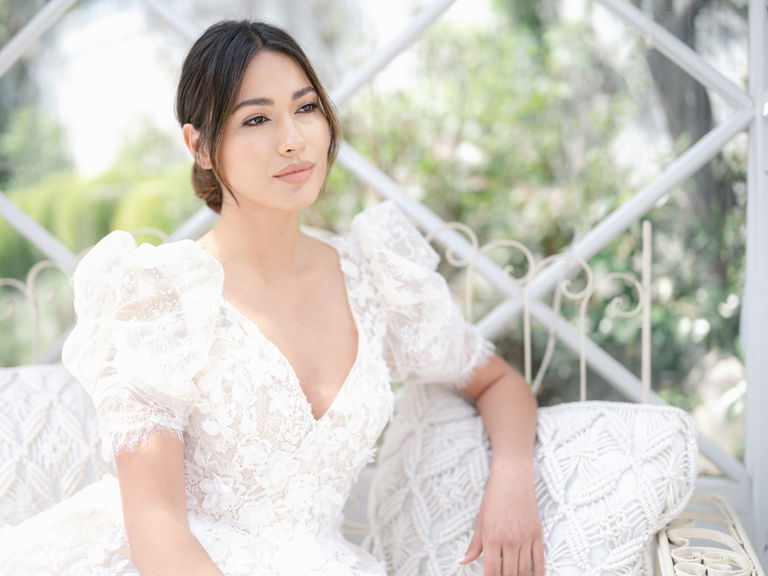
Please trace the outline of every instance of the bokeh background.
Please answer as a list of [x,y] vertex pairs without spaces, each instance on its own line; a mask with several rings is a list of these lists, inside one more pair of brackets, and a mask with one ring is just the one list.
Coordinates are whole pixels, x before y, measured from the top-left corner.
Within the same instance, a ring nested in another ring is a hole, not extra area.
[[[526,243],[540,258],[563,250],[660,173],[673,160],[731,112],[729,106],[692,79],[598,5],[586,0],[458,0],[437,25],[341,108],[346,140],[406,190],[443,218],[468,223],[483,241],[508,237]],[[190,40],[158,17],[156,11],[140,0],[80,0],[0,81],[0,190],[74,252],[81,252],[114,228],[172,231],[201,208],[188,182],[191,162],[182,145],[173,110],[175,83]],[[747,136],[741,135],[648,215],[655,229],[653,332],[653,386],[666,400],[693,413],[704,433],[737,458],[743,457],[745,379],[739,329],[744,277]],[[241,1],[168,0],[162,4],[186,25],[201,31],[220,18],[261,18],[285,27],[298,38],[331,90],[398,34],[428,1],[283,0]],[[635,4],[693,48],[726,76],[745,87],[747,72],[747,0],[637,0]],[[379,198],[343,168],[336,166],[323,199],[306,214],[306,223],[343,233],[353,214]],[[35,361],[28,319],[11,286],[0,288],[0,366]],[[590,337],[634,371],[639,373],[639,318],[623,320],[608,316],[599,303],[590,310]],[[69,283],[53,269],[40,275],[40,286],[53,296],[44,300],[43,348],[55,344],[73,321]],[[23,279],[43,255],[0,219],[0,277]],[[638,224],[590,261],[595,271],[639,271],[640,229]],[[566,352],[559,352],[541,390],[542,405],[576,399],[578,363]],[[41,0],[0,0],[0,45],[8,41],[46,3]],[[497,342],[500,351],[519,366],[522,350],[517,326]],[[617,398],[615,391],[590,374],[590,397]],[[481,286],[477,317],[500,301]],[[541,357],[543,333],[534,340],[535,356]],[[446,267],[445,274],[457,281],[460,275]]]

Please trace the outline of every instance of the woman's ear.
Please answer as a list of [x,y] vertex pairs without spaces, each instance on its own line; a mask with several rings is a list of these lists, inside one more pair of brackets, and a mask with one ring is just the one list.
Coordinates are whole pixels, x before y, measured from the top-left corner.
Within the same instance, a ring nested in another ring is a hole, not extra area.
[[212,170],[212,165],[207,150],[200,146],[200,133],[191,123],[185,123],[182,128],[183,136],[185,145],[192,155],[196,163],[202,168],[206,170]]

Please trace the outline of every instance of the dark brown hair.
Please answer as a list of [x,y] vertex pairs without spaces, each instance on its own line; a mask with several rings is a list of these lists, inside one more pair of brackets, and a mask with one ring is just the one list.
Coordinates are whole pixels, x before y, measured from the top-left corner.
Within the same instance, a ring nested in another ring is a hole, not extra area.
[[336,157],[341,137],[340,124],[333,105],[304,52],[291,36],[279,28],[262,22],[244,21],[223,21],[210,26],[191,48],[183,65],[177,91],[176,114],[180,125],[191,124],[200,134],[199,151],[206,153],[210,159],[212,170],[203,169],[196,160],[192,172],[192,182],[197,196],[203,199],[210,208],[217,212],[221,210],[223,189],[232,190],[220,168],[219,155],[220,146],[227,124],[236,104],[236,100],[246,69],[254,56],[264,50],[279,52],[292,57],[300,66],[318,95],[320,107],[329,124],[330,140],[328,151],[328,170]]

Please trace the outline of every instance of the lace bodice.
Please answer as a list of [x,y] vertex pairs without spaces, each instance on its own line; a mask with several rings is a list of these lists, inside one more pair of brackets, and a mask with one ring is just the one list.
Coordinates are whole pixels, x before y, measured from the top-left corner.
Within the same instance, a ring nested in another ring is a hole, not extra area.
[[94,397],[106,453],[134,450],[153,434],[169,434],[184,440],[186,496],[192,530],[227,574],[268,573],[313,574],[380,574],[373,560],[342,543],[339,533],[342,508],[357,474],[373,458],[376,442],[392,412],[391,382],[452,382],[461,386],[490,350],[489,344],[463,320],[442,277],[435,272],[438,256],[393,204],[383,202],[356,216],[348,238],[333,238],[359,338],[357,357],[333,404],[316,420],[290,363],[258,327],[222,297],[223,271],[218,262],[194,242],[186,240],[159,246],[136,246],[130,234],[118,231],[107,236],[85,256],[74,276],[77,325],[64,347],[63,362]]

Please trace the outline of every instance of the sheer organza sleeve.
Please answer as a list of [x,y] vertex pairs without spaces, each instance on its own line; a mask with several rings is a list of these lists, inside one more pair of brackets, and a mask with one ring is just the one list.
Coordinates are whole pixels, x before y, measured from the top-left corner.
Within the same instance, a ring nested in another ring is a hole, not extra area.
[[62,355],[63,364],[82,384],[91,396],[97,411],[105,456],[137,449],[153,434],[167,434],[181,439],[195,395],[194,377],[206,364],[223,283],[221,268],[198,247],[188,240],[156,247],[146,244],[137,247],[131,235],[120,230],[108,235],[88,252],[79,265],[73,277],[77,324],[65,343]]
[[386,334],[384,342],[384,352],[393,382],[440,382],[463,386],[471,377],[474,369],[485,361],[493,350],[492,344],[486,340],[472,324],[466,322],[445,280],[436,270],[440,258],[420,233],[392,202],[384,202],[365,210],[353,220],[349,237],[352,244],[357,245],[386,318]]

